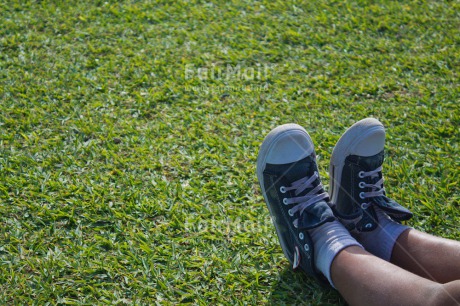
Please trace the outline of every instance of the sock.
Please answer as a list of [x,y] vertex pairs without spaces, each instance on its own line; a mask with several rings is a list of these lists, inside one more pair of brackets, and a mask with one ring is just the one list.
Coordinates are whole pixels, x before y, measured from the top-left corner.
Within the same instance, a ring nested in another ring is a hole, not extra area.
[[387,261],[390,261],[392,252],[397,239],[405,230],[411,228],[394,221],[378,207],[374,207],[378,218],[378,226],[375,230],[368,232],[361,232],[353,236],[364,246],[364,248],[370,253]]
[[326,277],[331,285],[331,286],[335,288],[332,281],[330,270],[332,262],[338,253],[345,248],[353,245],[362,247],[350,234],[342,224],[336,220],[335,221],[326,223],[317,228],[310,230],[310,234],[314,244],[314,257],[315,265]]

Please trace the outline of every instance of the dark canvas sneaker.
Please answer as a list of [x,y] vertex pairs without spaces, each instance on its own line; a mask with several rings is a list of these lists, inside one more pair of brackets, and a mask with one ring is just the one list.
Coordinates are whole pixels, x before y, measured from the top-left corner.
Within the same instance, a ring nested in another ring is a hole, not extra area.
[[315,266],[313,256],[313,244],[308,230],[315,228],[327,222],[335,220],[333,213],[326,201],[328,201],[328,195],[324,190],[319,177],[313,143],[307,132],[300,126],[296,124],[285,124],[274,129],[267,135],[259,151],[257,165],[257,174],[264,198],[270,212],[283,252],[292,265],[294,269],[299,268],[324,283],[325,279]]
[[378,221],[374,207],[379,207],[389,216],[396,221],[409,220],[412,216],[412,212],[387,197],[383,185],[382,166],[384,159],[385,129],[377,119],[367,118],[356,123],[343,134],[337,143],[333,151],[330,163],[330,190],[332,206],[335,214],[350,231],[372,231],[377,227]]

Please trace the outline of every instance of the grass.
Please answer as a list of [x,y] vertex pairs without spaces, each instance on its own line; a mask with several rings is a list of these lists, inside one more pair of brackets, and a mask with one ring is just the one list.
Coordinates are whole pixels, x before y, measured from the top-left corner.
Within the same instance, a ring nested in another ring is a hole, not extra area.
[[323,182],[328,183],[328,161],[333,147],[343,131],[354,122],[368,116],[379,118],[387,128],[386,186],[390,196],[411,209],[416,215],[408,224],[420,230],[459,240],[459,132],[460,10],[459,1],[309,1],[234,1],[230,2],[106,1],[5,1],[0,4],[0,243],[0,303],[22,305],[165,304],[231,305],[260,304],[344,304],[337,292],[321,288],[302,273],[292,272],[280,248],[256,180],[255,165],[259,145],[267,133],[278,124],[293,122],[306,126],[315,142]]

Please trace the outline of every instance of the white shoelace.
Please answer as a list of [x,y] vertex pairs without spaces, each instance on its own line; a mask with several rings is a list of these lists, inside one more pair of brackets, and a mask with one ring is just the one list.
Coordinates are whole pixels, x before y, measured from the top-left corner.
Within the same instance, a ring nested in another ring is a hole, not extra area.
[[[382,175],[382,178],[375,183],[373,184],[365,184],[367,183],[361,181],[359,184],[360,189],[361,188],[372,188],[372,191],[368,192],[362,192],[359,194],[361,199],[371,198],[373,197],[384,196],[385,189],[384,189],[383,185],[384,179]],[[382,171],[382,166],[379,167],[371,171],[366,172],[364,171],[359,172],[358,176],[361,178],[369,177],[373,178],[374,177],[379,177],[378,173]],[[371,204],[372,203],[362,203],[361,206],[363,209],[367,209]]]
[[[320,182],[316,187],[312,186],[314,181],[319,178],[319,174],[315,171],[311,177],[305,177],[292,183],[290,187],[281,186],[280,191],[284,193],[291,190],[295,190],[295,194],[296,196],[305,190],[305,189],[315,187],[305,195],[299,197],[285,198],[283,200],[284,205],[297,204],[289,210],[289,215],[293,217],[295,213],[300,212],[300,216],[306,208],[322,200],[326,199],[328,196],[327,192],[317,193],[324,188]],[[293,223],[295,227],[297,227],[298,219],[295,219]]]

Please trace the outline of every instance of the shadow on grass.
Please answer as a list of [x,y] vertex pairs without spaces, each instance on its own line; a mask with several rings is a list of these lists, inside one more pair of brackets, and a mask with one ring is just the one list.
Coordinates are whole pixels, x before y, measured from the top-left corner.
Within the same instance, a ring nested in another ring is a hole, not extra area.
[[309,277],[300,271],[294,271],[287,265],[283,270],[281,270],[277,281],[273,286],[269,301],[270,301],[270,305],[337,305],[347,305],[343,298],[339,294],[335,289],[320,286],[313,278]]

